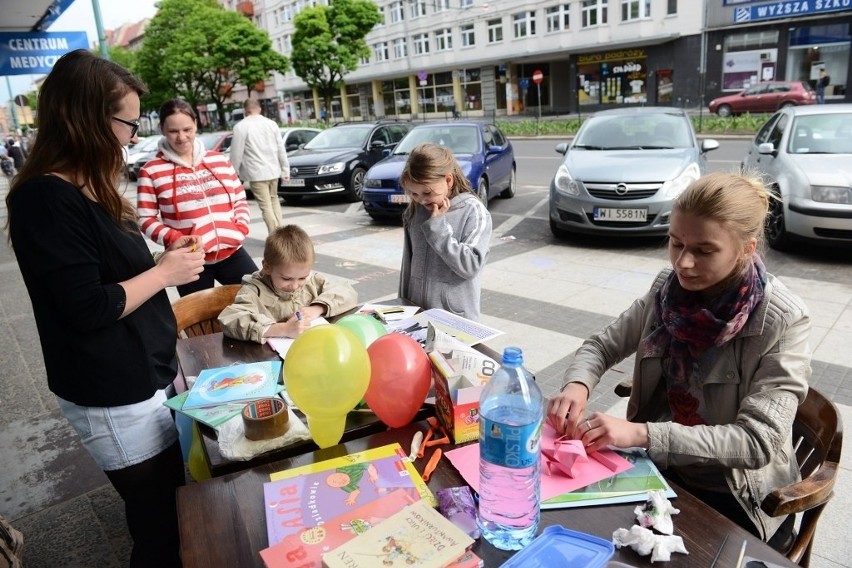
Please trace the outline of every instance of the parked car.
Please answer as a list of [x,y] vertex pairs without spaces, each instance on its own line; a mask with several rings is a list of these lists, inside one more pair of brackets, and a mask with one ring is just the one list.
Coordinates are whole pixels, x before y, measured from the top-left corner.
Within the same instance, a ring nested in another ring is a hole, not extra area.
[[307,143],[319,134],[321,130],[316,128],[298,127],[285,127],[280,129],[281,136],[284,141],[285,147],[288,152],[298,150],[302,145]]
[[852,103],[785,108],[774,114],[755,135],[743,164],[744,171],[761,173],[768,187],[779,199],[770,201],[770,210],[765,235],[769,245],[779,250],[796,238],[843,246],[852,245]]
[[288,203],[297,201],[305,196],[343,193],[349,201],[360,201],[362,196],[363,180],[367,170],[384,157],[383,150],[392,150],[414,125],[409,122],[381,120],[376,122],[358,122],[340,123],[321,132],[300,149],[288,154],[291,171],[289,182],[279,184],[279,195]]
[[196,136],[197,139],[201,141],[205,149],[209,151],[227,152],[230,148],[233,135],[231,131],[216,131],[214,132],[199,132]]
[[130,149],[128,150],[126,164],[127,172],[128,176],[131,181],[136,181],[139,171],[144,164],[156,155],[159,141],[163,135],[152,135],[141,140]]
[[602,111],[591,115],[584,123],[571,143],[558,144],[555,150],[565,156],[550,185],[549,219],[551,231],[557,238],[572,233],[624,235],[667,235],[673,199],[705,172],[707,152],[719,147],[718,141],[711,139],[698,142],[688,115],[682,109],[662,107],[630,107]]
[[807,81],[769,81],[756,84],[738,93],[724,96],[713,99],[709,105],[709,111],[723,117],[746,112],[757,113],[774,112],[780,108],[802,105],[811,105],[816,103],[816,93]]
[[398,220],[410,200],[399,185],[399,178],[411,150],[419,144],[428,142],[442,145],[452,150],[463,172],[482,201],[487,204],[489,198],[497,195],[508,198],[514,196],[516,184],[516,166],[512,145],[502,132],[492,124],[469,121],[455,121],[447,123],[423,124],[415,127],[403,139],[389,157],[379,162],[368,171],[364,181],[363,200],[365,209],[372,218],[378,220]]

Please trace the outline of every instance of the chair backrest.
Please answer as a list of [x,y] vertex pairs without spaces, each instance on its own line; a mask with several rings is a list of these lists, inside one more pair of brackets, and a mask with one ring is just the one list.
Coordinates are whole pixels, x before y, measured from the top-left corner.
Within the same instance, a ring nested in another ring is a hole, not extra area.
[[218,317],[222,310],[233,302],[241,286],[240,284],[220,286],[195,292],[182,297],[173,302],[172,306],[177,322],[178,337],[190,337],[215,333],[221,331],[221,327],[218,322]]
[[840,461],[843,431],[842,420],[836,406],[815,389],[811,387],[805,400],[799,407],[793,426],[793,441],[802,481],[790,486],[780,488],[767,495],[761,506],[764,511],[771,516],[784,516],[796,513],[803,513],[802,520],[791,550],[787,553],[787,557],[802,566],[808,566],[817,522],[825,506],[833,496],[833,489]]

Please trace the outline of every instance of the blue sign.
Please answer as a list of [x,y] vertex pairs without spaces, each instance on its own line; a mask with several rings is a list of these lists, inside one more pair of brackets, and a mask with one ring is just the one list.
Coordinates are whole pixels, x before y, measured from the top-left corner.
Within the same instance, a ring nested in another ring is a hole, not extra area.
[[734,8],[734,22],[739,23],[819,14],[840,11],[852,10],[852,0],[780,0],[773,3],[756,6],[746,6]]
[[89,49],[87,34],[83,32],[52,32],[34,33],[24,32],[18,33],[0,33],[0,76],[31,74],[46,74],[50,72],[57,59],[66,53],[80,48]]
[[522,78],[519,80],[519,84],[522,89],[527,89],[529,85],[529,79],[527,78]]

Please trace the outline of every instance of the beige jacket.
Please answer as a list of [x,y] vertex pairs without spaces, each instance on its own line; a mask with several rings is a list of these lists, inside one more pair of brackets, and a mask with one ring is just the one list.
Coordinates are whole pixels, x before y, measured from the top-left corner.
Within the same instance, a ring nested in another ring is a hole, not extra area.
[[714,426],[686,426],[671,422],[661,365],[661,352],[642,357],[645,339],[659,324],[655,315],[654,296],[671,270],[663,270],[646,296],[638,299],[611,324],[585,341],[566,371],[564,382],[581,382],[592,392],[604,371],[636,352],[632,391],[628,404],[627,419],[634,422],[647,422],[650,440],[649,455],[661,468],[707,464],[724,467],[728,487],[767,541],[785,518],[766,516],[759,505],[770,491],[800,480],[791,438],[791,430],[798,406],[806,397],[811,370],[808,343],[810,320],[805,304],[773,276],[768,276],[764,300],[755,308],[745,326],[735,338],[723,347],[717,360],[700,372],[706,376],[704,384],[705,407]]
[[218,319],[226,336],[242,340],[264,343],[263,333],[272,324],[285,321],[292,317],[297,310],[313,304],[325,305],[327,317],[336,316],[357,306],[357,293],[348,283],[333,283],[320,273],[312,272],[303,286],[293,293],[275,291],[270,279],[261,270],[244,277],[242,285],[233,303],[222,311]]

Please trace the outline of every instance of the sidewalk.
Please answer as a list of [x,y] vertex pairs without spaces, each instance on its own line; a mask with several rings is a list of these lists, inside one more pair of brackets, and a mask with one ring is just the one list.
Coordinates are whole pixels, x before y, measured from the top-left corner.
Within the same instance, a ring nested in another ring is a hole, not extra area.
[[[25,534],[25,565],[29,568],[79,567],[116,568],[127,566],[130,547],[122,504],[102,472],[96,467],[58,411],[53,395],[47,390],[43,363],[29,299],[11,250],[0,245],[0,370],[0,464],[0,513]],[[619,250],[561,244],[525,238],[525,223],[548,223],[544,217],[513,223],[509,215],[494,213],[495,232],[483,292],[483,322],[506,333],[488,344],[500,351],[507,344],[519,344],[546,395],[551,395],[558,389],[569,355],[589,333],[600,328],[647,288],[657,271],[666,264],[665,251],[646,249]],[[352,282],[362,300],[396,297],[402,235],[400,227],[374,225],[353,205],[348,212],[336,213],[303,207],[285,207],[285,222],[300,224],[315,240],[318,271]],[[787,284],[804,297],[813,311],[814,386],[838,403],[846,425],[847,440],[852,417],[852,282],[845,267],[804,277],[799,266],[773,266]],[[836,494],[819,523],[812,566],[816,568],[852,567],[852,550],[844,511],[852,510],[852,460],[848,447],[844,453]],[[608,373],[590,403],[591,410],[623,411],[624,403],[610,389],[632,366],[627,360]],[[256,259],[261,255],[266,229],[252,200],[252,227],[246,247]],[[0,175],[0,224],[5,226],[7,181]],[[500,226],[511,227],[511,234],[504,234]]]

